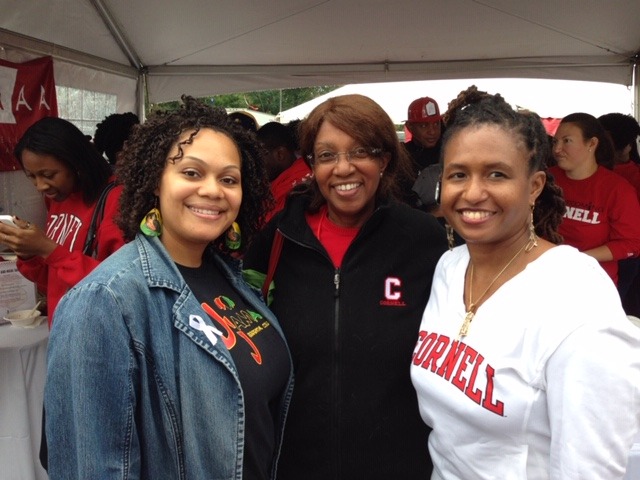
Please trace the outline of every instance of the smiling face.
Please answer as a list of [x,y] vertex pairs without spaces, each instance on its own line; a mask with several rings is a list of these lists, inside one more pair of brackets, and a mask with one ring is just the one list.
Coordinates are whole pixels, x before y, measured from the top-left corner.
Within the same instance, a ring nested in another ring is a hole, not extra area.
[[534,204],[544,185],[546,177],[543,171],[528,173],[528,155],[522,143],[517,141],[514,133],[493,125],[468,126],[456,133],[446,144],[443,158],[444,166],[442,179],[441,208],[450,225],[465,239],[471,248],[475,245],[488,245],[494,246],[508,245],[516,239],[527,236],[530,216],[530,205]]
[[[191,144],[182,145],[183,157],[175,162],[168,161],[162,175],[157,193],[163,221],[161,241],[175,262],[186,266],[199,266],[204,250],[208,244],[226,232],[238,215],[242,199],[241,174],[241,158],[240,153],[234,142],[225,134],[206,128],[199,131]],[[178,149],[175,145],[167,158],[171,158],[177,154]],[[180,138],[180,142],[187,138],[191,132],[185,132]]]
[[21,155],[21,159],[25,173],[40,193],[51,200],[58,202],[65,200],[69,195],[77,190],[77,178],[73,171],[64,163],[60,161],[53,156],[48,154],[39,154],[24,148]]
[[595,137],[589,139],[585,139],[581,128],[576,123],[561,123],[558,128],[555,134],[553,144],[553,155],[559,167],[567,172],[567,176],[574,179],[584,179],[596,172],[597,166],[595,154],[598,143],[598,139]]
[[[314,176],[320,191],[327,202],[329,218],[337,225],[348,227],[359,227],[366,221],[373,212],[375,207],[375,196],[380,182],[381,174],[385,169],[388,162],[388,157],[370,157],[348,161],[346,155],[340,154],[336,163],[322,164],[314,163],[313,168]],[[314,144],[314,153],[317,157],[320,152],[350,152],[359,147],[368,148],[343,131],[337,128],[326,120],[319,129]]]

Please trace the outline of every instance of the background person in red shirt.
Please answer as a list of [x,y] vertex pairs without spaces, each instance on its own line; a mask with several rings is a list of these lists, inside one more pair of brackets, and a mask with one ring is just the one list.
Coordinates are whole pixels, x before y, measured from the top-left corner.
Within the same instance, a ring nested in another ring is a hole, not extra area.
[[44,230],[25,219],[16,221],[18,228],[0,224],[0,239],[19,257],[17,265],[23,276],[37,284],[40,291],[46,293],[49,322],[51,326],[55,308],[62,296],[96,267],[99,263],[124,244],[123,234],[113,220],[119,208],[120,186],[116,186],[108,192],[94,242],[87,250],[85,244],[94,212],[99,198],[107,185],[114,180],[109,163],[98,152],[88,139],[75,125],[61,118],[46,117],[33,124],[24,134],[15,148],[15,155],[23,167],[26,175],[44,198],[48,214],[46,226]]
[[595,117],[586,113],[573,113],[563,118],[555,134],[553,152],[557,165],[549,169],[558,185],[562,188],[566,203],[566,211],[559,229],[566,243],[595,258],[617,285],[618,278],[618,261],[626,258],[637,257],[640,253],[640,207],[636,193],[630,183],[611,170],[613,163],[613,148],[605,130]]

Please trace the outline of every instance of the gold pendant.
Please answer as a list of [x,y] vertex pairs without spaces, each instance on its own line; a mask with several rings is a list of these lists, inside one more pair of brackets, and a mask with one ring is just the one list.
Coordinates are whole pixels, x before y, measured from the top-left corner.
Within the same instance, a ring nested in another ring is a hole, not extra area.
[[471,322],[472,321],[474,316],[474,312],[472,311],[468,311],[465,316],[463,323],[459,331],[458,337],[458,341],[462,337],[467,335],[468,333]]

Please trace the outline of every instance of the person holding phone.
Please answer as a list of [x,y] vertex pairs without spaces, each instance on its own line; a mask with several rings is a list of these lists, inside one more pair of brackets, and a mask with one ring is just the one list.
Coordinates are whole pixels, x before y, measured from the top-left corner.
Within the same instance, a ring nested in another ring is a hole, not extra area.
[[19,140],[14,152],[26,175],[44,198],[48,215],[46,226],[44,230],[27,220],[13,218],[15,225],[0,224],[0,242],[8,246],[18,257],[17,266],[22,275],[36,283],[40,291],[46,294],[49,325],[51,326],[56,306],[64,293],[83,278],[103,260],[125,243],[122,232],[114,223],[121,187],[115,186],[104,196],[104,209],[95,228],[95,240],[88,245],[86,241],[92,223],[92,219],[102,193],[114,179],[110,165],[97,151],[86,137],[75,125],[61,118],[45,117],[32,125]]

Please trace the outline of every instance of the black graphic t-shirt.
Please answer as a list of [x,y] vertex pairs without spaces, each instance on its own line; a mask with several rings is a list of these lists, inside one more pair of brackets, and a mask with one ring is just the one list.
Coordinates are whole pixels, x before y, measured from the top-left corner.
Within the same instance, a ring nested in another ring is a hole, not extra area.
[[178,265],[180,272],[214,325],[222,334],[220,338],[230,352],[237,368],[244,397],[246,419],[243,480],[260,480],[269,478],[275,448],[276,432],[275,427],[277,419],[279,403],[288,378],[290,367],[289,358],[284,341],[268,320],[248,306],[211,259],[207,260],[199,268],[191,268]]

